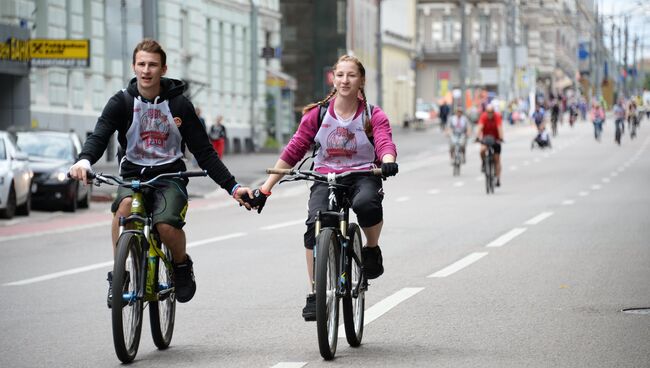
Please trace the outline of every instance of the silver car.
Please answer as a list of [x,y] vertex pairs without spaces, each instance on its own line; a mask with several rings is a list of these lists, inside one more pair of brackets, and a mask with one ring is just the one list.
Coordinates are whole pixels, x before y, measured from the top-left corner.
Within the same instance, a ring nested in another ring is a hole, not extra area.
[[29,165],[28,156],[17,148],[15,141],[15,136],[7,132],[0,131],[0,218],[12,219],[16,214],[23,215],[28,215],[31,209],[31,185],[33,173]]

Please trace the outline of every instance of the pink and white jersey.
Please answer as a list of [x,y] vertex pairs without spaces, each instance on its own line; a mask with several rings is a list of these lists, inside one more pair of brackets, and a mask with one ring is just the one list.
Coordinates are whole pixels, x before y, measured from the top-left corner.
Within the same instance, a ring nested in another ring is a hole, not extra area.
[[330,106],[314,139],[321,147],[314,160],[314,169],[320,172],[343,172],[352,169],[364,169],[372,167],[375,160],[375,148],[370,141],[364,130],[363,124],[364,114],[360,113],[352,119],[346,121],[340,118],[336,118],[332,116],[333,110]]
[[157,104],[157,97],[153,104],[138,99],[134,100],[134,106],[132,123],[126,134],[127,138],[126,157],[130,162],[143,166],[157,166],[173,162],[182,157],[181,144],[181,135],[171,114],[167,100]]

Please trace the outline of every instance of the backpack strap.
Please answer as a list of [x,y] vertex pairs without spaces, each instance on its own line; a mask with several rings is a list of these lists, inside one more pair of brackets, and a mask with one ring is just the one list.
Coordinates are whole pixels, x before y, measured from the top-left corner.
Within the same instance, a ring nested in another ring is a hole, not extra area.
[[[127,132],[132,122],[133,117],[134,101],[134,97],[126,89],[122,89],[122,94],[126,107],[125,112],[126,110],[126,121],[127,123],[126,128]],[[118,159],[119,163],[125,155],[125,148],[121,147],[119,144],[116,155]]]

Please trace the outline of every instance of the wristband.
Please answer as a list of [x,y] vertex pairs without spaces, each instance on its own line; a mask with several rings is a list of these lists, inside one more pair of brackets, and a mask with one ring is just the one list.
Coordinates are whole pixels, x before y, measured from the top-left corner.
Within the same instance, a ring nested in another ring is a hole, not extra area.
[[241,186],[240,184],[236,184],[232,189],[230,193],[231,195],[231,196],[235,197],[235,195],[237,191]]
[[265,191],[261,188],[259,188],[259,191],[267,197],[268,197],[273,193],[270,191],[267,192]]

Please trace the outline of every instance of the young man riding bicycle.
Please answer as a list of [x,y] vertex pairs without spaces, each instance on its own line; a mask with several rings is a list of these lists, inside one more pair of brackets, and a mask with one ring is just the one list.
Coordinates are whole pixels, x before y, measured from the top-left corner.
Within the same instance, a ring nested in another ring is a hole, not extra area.
[[[200,165],[215,182],[230,193],[236,201],[250,209],[250,205],[241,200],[244,193],[252,195],[252,191],[239,185],[214,150],[192,104],[183,94],[185,86],[182,81],[163,77],[167,71],[166,54],[158,42],[146,38],[136,46],[133,52],[132,65],[135,76],[125,90],[118,92],[110,98],[97,122],[94,131],[87,139],[77,162],[70,169],[70,177],[85,182],[92,165],[101,158],[114,132],[118,131],[118,141],[125,154],[120,163],[120,175],[125,178],[150,179],[161,173],[185,171],[186,167],[183,161],[182,140],[187,146]],[[172,252],[177,300],[182,303],[191,300],[196,290],[192,260],[186,252],[186,238],[183,229],[188,204],[187,197],[187,180],[178,179],[168,182],[161,196],[156,197],[154,223],[162,241]],[[114,252],[118,236],[120,218],[130,215],[132,193],[130,189],[120,188],[111,209],[114,214],[111,233]],[[112,297],[112,272],[108,274],[109,285],[108,303]]]
[[[495,111],[493,106],[489,104],[479,118],[477,129],[477,139],[482,142],[485,136],[492,136],[496,141],[494,145],[496,174],[497,179],[496,184],[498,188],[501,184],[500,180],[501,172],[501,161],[500,163],[501,143],[503,140],[503,131],[501,115]],[[482,170],[484,170],[484,164],[487,147],[483,142],[480,149],[481,165]]]
[[471,133],[471,126],[468,120],[463,113],[462,109],[459,105],[455,110],[455,114],[451,118],[450,122],[446,130],[446,134],[449,138],[450,150],[450,157],[453,163],[454,157],[453,158],[454,148],[457,143],[460,144],[460,150],[463,162],[465,162],[465,152],[467,139]]

